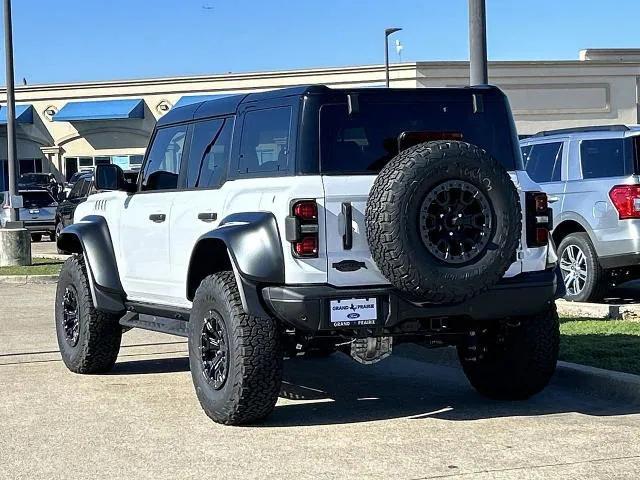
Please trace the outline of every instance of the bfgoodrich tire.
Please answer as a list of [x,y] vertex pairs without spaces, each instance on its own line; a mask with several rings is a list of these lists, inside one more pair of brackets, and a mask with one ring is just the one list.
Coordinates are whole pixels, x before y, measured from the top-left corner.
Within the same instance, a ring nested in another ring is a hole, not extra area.
[[523,400],[543,390],[550,380],[556,368],[559,345],[559,319],[554,305],[549,310],[538,315],[521,319],[517,324],[506,325],[501,329],[489,332],[479,343],[480,348],[486,347],[486,352],[470,360],[468,349],[462,345],[458,347],[458,354],[464,371],[469,381],[478,392],[488,397],[503,400]]
[[261,420],[271,413],[277,400],[281,385],[283,356],[281,348],[280,333],[277,322],[270,318],[261,318],[250,315],[244,312],[233,273],[229,271],[214,274],[205,278],[196,291],[190,316],[189,355],[192,378],[198,398],[205,413],[217,423],[232,425],[251,423]]
[[118,316],[101,312],[95,309],[90,292],[85,263],[82,255],[73,255],[65,261],[61,270],[57,286],[55,305],[55,318],[57,339],[63,361],[69,370],[81,374],[103,373],[109,371],[116,362],[121,342],[121,329]]
[[366,207],[366,232],[372,256],[384,276],[398,289],[421,300],[440,303],[462,302],[486,290],[498,282],[515,259],[515,254],[521,235],[521,209],[517,191],[504,167],[483,150],[473,145],[459,141],[435,141],[417,145],[401,152],[383,168],[373,185]]

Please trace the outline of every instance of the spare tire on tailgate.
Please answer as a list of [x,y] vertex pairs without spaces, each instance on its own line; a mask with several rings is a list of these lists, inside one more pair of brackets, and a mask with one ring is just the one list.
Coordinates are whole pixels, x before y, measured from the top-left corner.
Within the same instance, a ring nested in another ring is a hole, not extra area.
[[486,290],[498,282],[515,259],[521,233],[521,211],[518,193],[506,169],[482,149],[461,141],[434,141],[420,144],[402,151],[383,168],[373,185],[366,208],[366,232],[372,256],[379,269],[394,287],[420,301],[442,303],[451,303],[464,301]]

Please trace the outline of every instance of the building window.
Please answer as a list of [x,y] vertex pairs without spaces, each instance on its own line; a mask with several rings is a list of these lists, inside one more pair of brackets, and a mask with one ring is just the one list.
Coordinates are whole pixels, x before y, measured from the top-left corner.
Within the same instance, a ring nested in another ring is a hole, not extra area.
[[94,169],[96,165],[107,164],[115,164],[119,166],[124,170],[139,170],[143,160],[143,155],[104,155],[92,157],[87,156],[77,157],[65,157],[65,163],[67,170],[65,173],[67,179],[77,171],[80,170]]

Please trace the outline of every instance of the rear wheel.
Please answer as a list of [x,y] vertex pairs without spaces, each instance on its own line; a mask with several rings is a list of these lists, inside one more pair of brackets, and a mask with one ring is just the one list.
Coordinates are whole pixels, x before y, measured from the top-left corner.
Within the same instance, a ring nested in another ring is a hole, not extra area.
[[468,379],[476,390],[487,397],[504,400],[520,400],[528,398],[544,389],[556,369],[559,345],[559,319],[554,304],[549,310],[538,315],[524,318],[515,323],[510,323],[484,333],[476,332],[479,337],[473,350],[466,345],[459,345],[458,352],[461,364]]
[[228,271],[214,274],[205,278],[201,283],[196,292],[190,317],[189,354],[192,378],[199,401],[206,414],[217,423],[236,425],[255,422],[264,418],[273,410],[280,391],[282,375],[282,355],[280,333],[277,322],[270,318],[260,318],[247,314],[243,309],[233,272]]
[[32,233],[31,236],[32,241],[35,242],[40,242],[42,239],[42,234],[40,233]]
[[605,295],[607,288],[606,274],[600,264],[595,250],[587,234],[581,232],[569,234],[561,242],[558,249],[558,254],[560,261],[560,267],[566,290],[566,294],[564,298],[570,301],[587,302],[599,301]]

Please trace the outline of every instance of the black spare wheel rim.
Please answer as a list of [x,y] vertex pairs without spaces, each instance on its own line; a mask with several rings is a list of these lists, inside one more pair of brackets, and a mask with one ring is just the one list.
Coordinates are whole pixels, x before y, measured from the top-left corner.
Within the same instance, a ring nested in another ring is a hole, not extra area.
[[61,321],[66,341],[71,347],[75,347],[78,342],[80,326],[78,303],[78,294],[76,288],[72,285],[68,285],[65,289],[62,301],[62,316]]
[[217,312],[210,310],[205,317],[202,329],[200,349],[204,378],[211,384],[215,390],[220,390],[224,385],[228,376],[229,366],[229,351],[227,330],[224,321]]
[[472,261],[482,253],[490,241],[494,222],[491,206],[485,194],[471,183],[460,180],[449,180],[438,185],[429,192],[424,199],[419,213],[420,217],[420,234],[423,242],[428,251],[438,259],[445,263],[458,264]]

